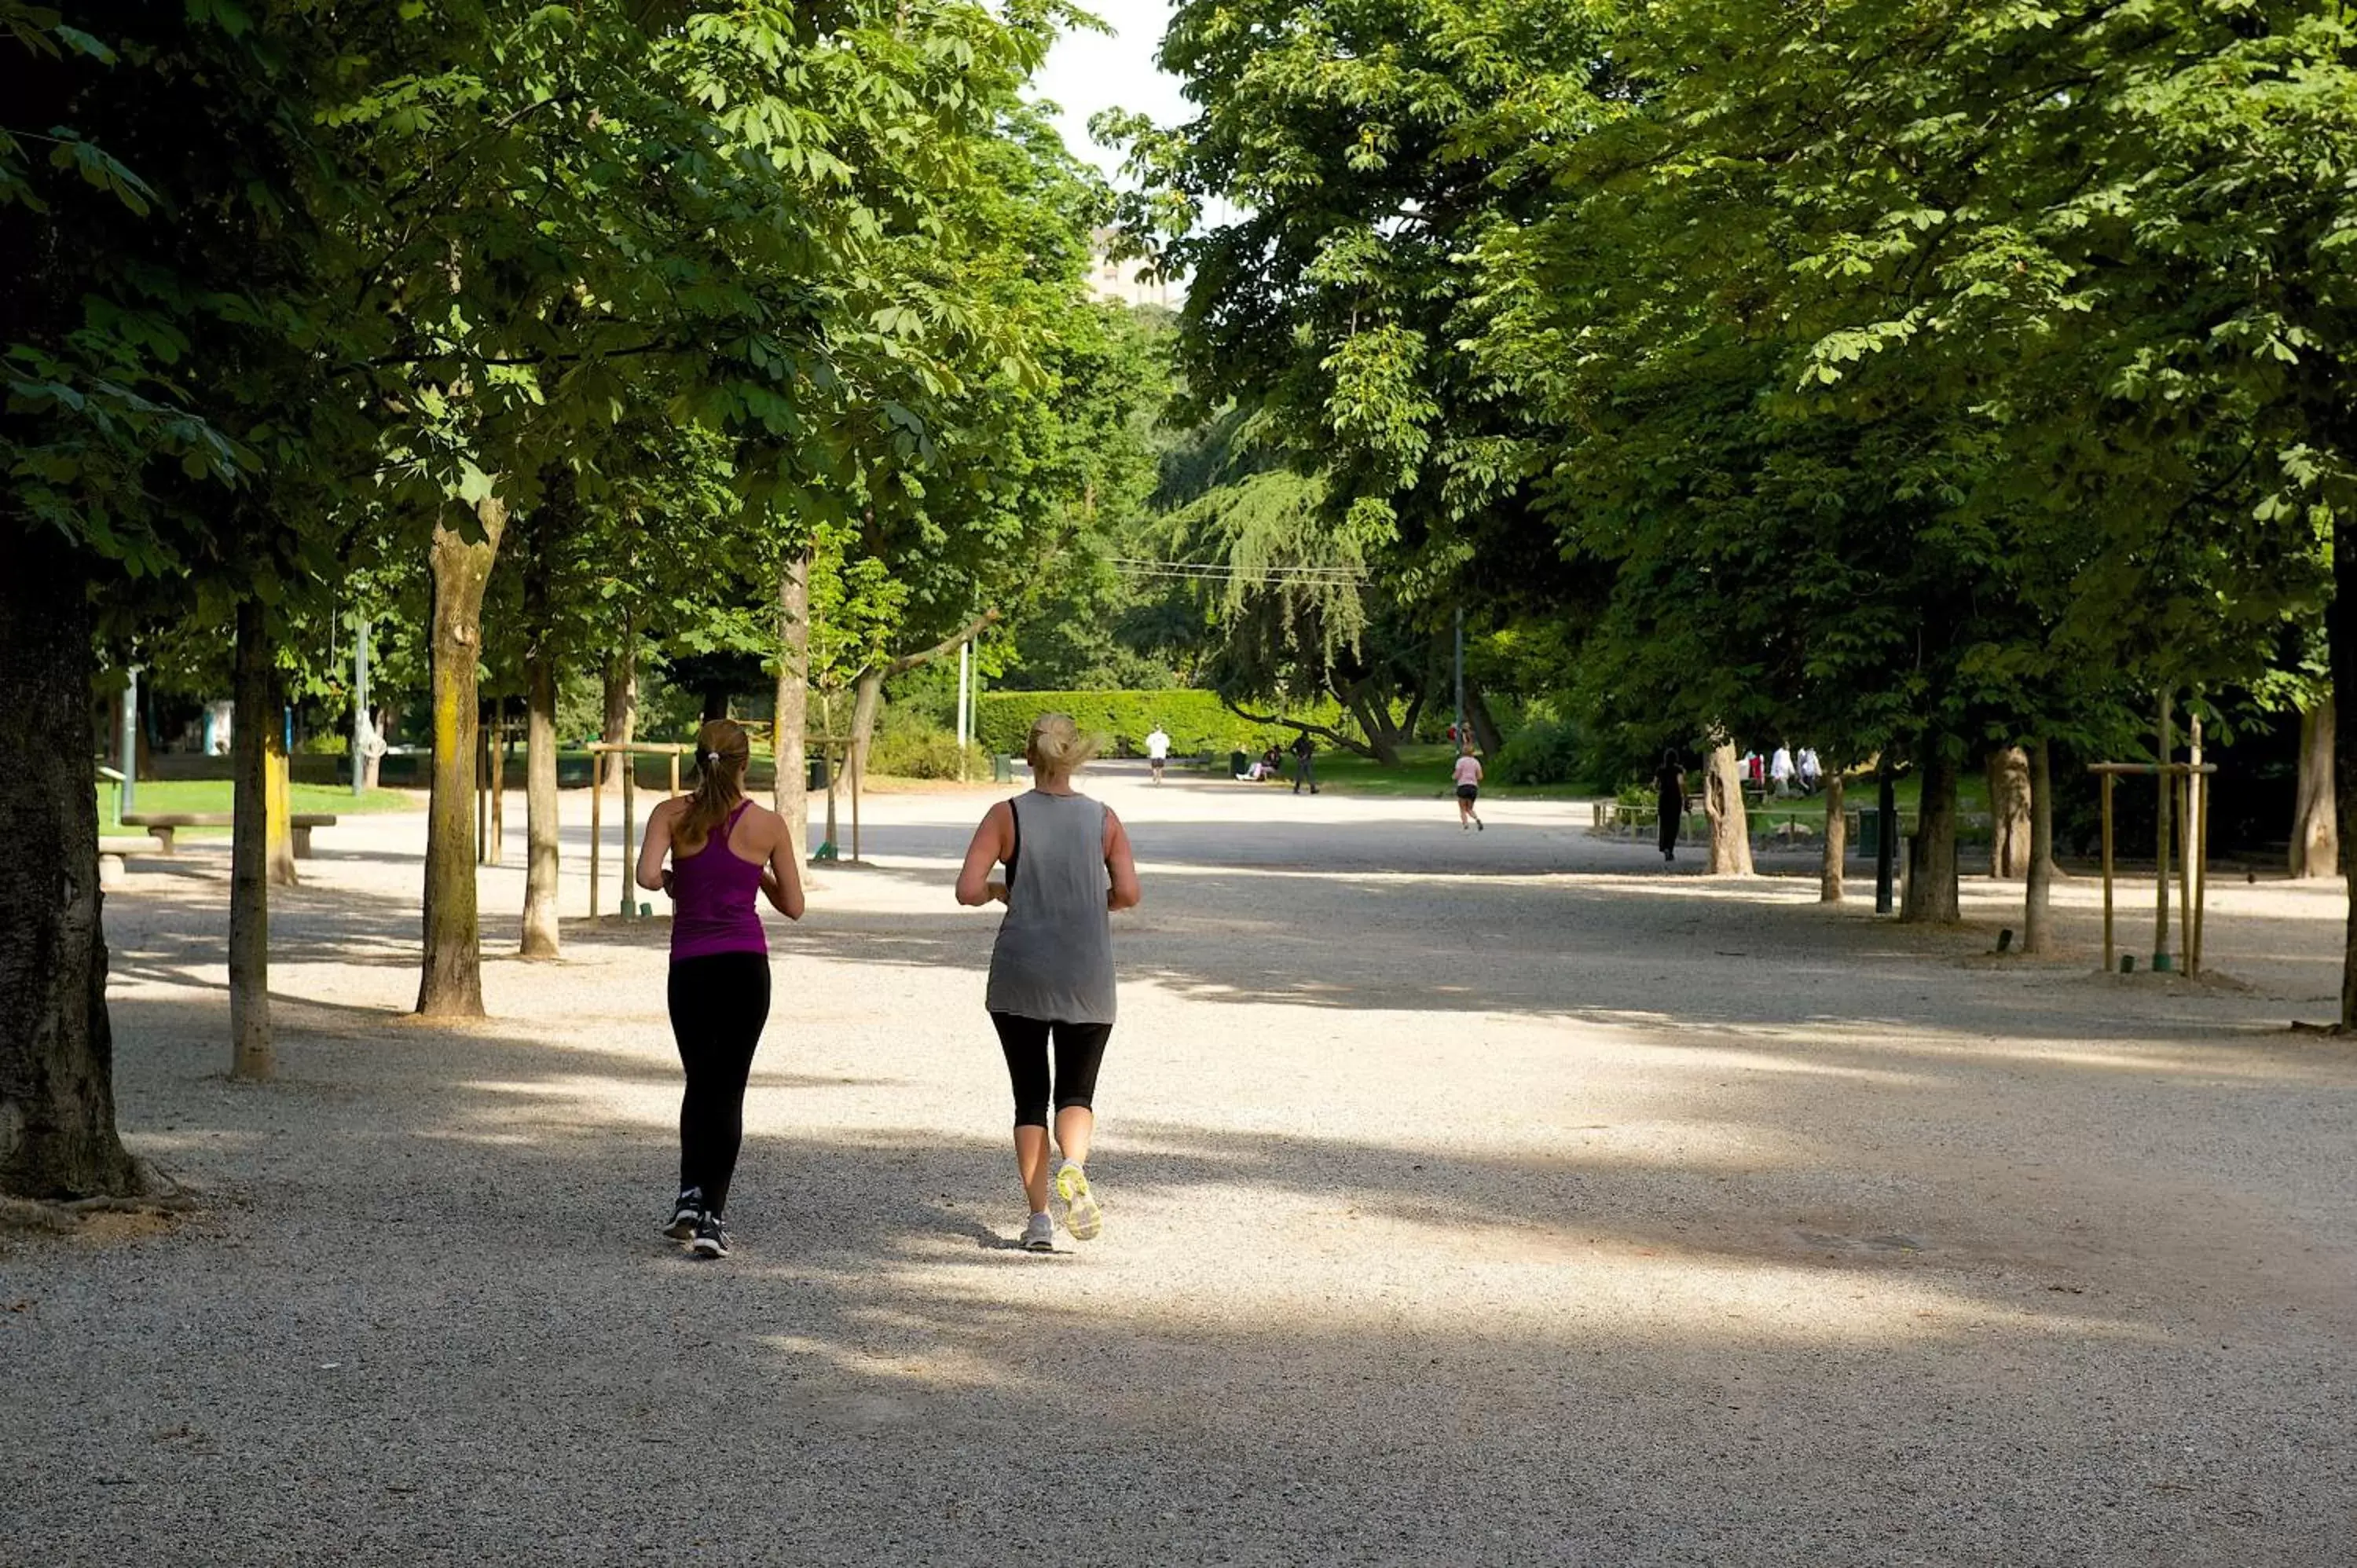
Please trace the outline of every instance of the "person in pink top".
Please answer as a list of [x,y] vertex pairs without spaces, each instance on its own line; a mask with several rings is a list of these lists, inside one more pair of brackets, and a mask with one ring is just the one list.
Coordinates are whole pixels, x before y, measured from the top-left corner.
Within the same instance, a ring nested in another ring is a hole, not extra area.
[[1460,819],[1460,830],[1486,831],[1476,808],[1483,774],[1482,765],[1475,754],[1473,741],[1468,739],[1462,743],[1460,754],[1455,762],[1453,775]]
[[804,897],[785,820],[744,796],[750,746],[745,729],[727,719],[705,723],[695,738],[697,785],[692,795],[664,801],[651,812],[635,872],[640,887],[667,891],[674,902],[666,1001],[686,1080],[680,1118],[680,1191],[662,1232],[705,1258],[726,1258],[730,1248],[723,1215],[741,1143],[744,1095],[770,1003],[767,940],[754,899],[757,891],[790,920],[802,917]]

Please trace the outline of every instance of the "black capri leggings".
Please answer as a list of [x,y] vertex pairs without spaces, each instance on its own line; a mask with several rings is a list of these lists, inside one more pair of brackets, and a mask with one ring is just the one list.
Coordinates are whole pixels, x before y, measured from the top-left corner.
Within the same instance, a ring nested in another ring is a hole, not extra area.
[[670,967],[667,992],[669,1013],[686,1079],[680,1117],[681,1188],[700,1187],[708,1210],[723,1213],[742,1138],[743,1105],[751,1064],[765,1025],[770,999],[770,974],[766,953],[727,952],[674,961]]
[[1678,838],[1684,812],[1684,800],[1673,801],[1665,798],[1658,805],[1659,829],[1658,839],[1660,852],[1667,854],[1674,848]]
[[1011,1080],[1015,1102],[1015,1126],[1048,1126],[1050,1100],[1049,1044],[1054,1039],[1053,1104],[1058,1112],[1073,1106],[1092,1108],[1095,1082],[1112,1026],[1108,1024],[1045,1021],[994,1011],[990,1015],[999,1036]]

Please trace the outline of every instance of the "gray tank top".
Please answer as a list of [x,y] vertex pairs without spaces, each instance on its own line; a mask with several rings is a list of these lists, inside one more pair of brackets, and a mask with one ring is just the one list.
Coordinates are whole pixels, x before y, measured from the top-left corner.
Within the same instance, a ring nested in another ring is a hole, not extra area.
[[1016,822],[1016,854],[1008,875],[1008,904],[994,946],[986,993],[986,1008],[1038,1020],[1112,1025],[1115,1020],[1115,992],[1103,844],[1107,814],[1103,804],[1085,796],[1048,794],[1035,789],[1010,801]]

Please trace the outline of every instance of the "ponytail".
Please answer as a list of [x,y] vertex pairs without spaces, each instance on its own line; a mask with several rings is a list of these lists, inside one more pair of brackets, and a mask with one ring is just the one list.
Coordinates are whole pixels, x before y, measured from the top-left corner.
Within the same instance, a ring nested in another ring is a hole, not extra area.
[[744,785],[749,761],[749,741],[746,731],[734,722],[723,719],[707,722],[698,731],[695,742],[697,782],[673,833],[674,849],[681,854],[693,854],[702,850],[712,832],[724,823],[745,794]]

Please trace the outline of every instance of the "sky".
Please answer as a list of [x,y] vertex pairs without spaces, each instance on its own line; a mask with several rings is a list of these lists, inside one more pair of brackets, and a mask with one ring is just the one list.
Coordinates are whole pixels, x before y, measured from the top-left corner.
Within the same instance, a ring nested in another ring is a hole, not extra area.
[[1114,30],[1111,36],[1088,32],[1069,33],[1058,42],[1035,84],[1038,93],[1061,106],[1058,124],[1069,149],[1077,156],[1093,162],[1110,177],[1117,173],[1117,156],[1092,144],[1086,126],[1091,116],[1111,106],[1145,113],[1162,124],[1187,117],[1190,108],[1179,95],[1178,80],[1157,70],[1152,61],[1171,12],[1170,0],[1080,0],[1083,7],[1106,22]]

